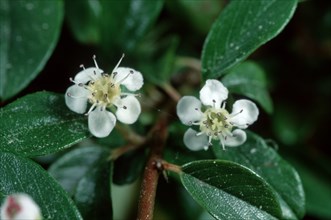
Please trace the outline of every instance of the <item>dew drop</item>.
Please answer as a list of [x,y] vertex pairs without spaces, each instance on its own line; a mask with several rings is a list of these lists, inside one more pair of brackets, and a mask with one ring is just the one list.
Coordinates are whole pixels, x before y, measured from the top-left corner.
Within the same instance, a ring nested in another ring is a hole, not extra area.
[[257,151],[256,148],[252,148],[250,151],[251,154],[257,153],[255,152]]
[[234,43],[230,43],[230,47],[233,47],[234,45]]
[[262,30],[263,26],[261,25],[259,25],[258,28],[260,30]]
[[35,9],[34,8],[34,4],[30,2],[31,3],[27,3],[26,5],[26,9],[29,10]]
[[236,45],[235,50],[239,50],[239,48],[241,47],[237,46]]
[[49,27],[50,26],[46,23],[43,23],[42,25],[42,29],[47,30]]

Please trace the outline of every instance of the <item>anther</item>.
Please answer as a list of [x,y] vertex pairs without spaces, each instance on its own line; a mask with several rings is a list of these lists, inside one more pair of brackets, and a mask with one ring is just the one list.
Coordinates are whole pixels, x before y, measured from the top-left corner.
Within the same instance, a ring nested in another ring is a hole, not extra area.
[[127,109],[127,107],[125,106],[123,106],[123,109]]
[[82,83],[78,83],[78,86],[83,87],[85,85]]
[[241,114],[243,111],[243,109],[241,109],[240,112]]
[[203,124],[207,124],[207,120],[205,120],[204,122],[203,120]]
[[217,102],[213,99],[212,102],[215,103]]
[[115,77],[118,73],[117,72],[113,72],[112,75],[113,78],[115,78]]
[[93,72],[95,76],[97,74],[95,70]]
[[90,81],[90,84],[93,85],[94,85],[95,82],[94,81]]
[[85,69],[85,68],[83,64],[82,63],[79,67],[83,69],[84,71]]
[[97,94],[94,92],[93,91],[92,96],[95,96]]
[[108,77],[110,76],[106,73],[104,73],[103,76],[107,78]]
[[133,74],[135,72],[132,70],[130,70],[130,74]]

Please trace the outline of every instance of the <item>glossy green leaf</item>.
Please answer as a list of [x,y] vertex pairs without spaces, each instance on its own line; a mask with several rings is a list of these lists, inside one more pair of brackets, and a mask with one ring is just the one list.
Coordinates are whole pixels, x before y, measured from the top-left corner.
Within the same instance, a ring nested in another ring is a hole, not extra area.
[[230,160],[243,165],[253,170],[272,186],[278,194],[279,199],[281,202],[281,206],[283,214],[282,219],[300,219],[304,216],[305,210],[305,197],[303,188],[300,177],[294,168],[278,155],[276,151],[271,147],[260,137],[250,132],[247,132],[247,141],[242,145],[235,148],[229,148],[225,151],[221,150],[221,146],[214,146],[213,149],[216,155],[220,159]]
[[163,0],[157,0],[153,1],[147,0],[142,0],[138,1],[132,0],[119,1],[99,0],[95,1],[87,0],[81,1],[66,1],[67,16],[71,29],[78,40],[85,43],[96,43],[103,49],[108,51],[114,49],[114,47],[120,48],[124,52],[129,52],[133,50],[137,43],[146,33],[159,15],[163,5]]
[[222,82],[231,92],[246,96],[258,102],[264,109],[267,113],[272,113],[273,109],[272,101],[270,96],[267,90],[267,84],[264,71],[254,62],[247,61],[240,64],[236,67],[230,71],[231,72],[223,77]]
[[28,85],[37,75],[43,68],[53,51],[57,42],[61,28],[63,13],[63,4],[61,0],[51,1],[42,1],[28,0],[22,1],[0,0],[0,24],[1,28],[0,37],[1,44],[0,51],[0,99],[7,99],[15,95]]
[[[315,165],[317,164],[311,164],[310,161],[307,164],[307,160],[298,161],[291,158],[291,162],[295,167],[300,175],[302,181],[306,196],[306,204],[307,214],[311,216],[315,216],[321,219],[331,219],[331,201],[330,196],[331,194],[330,181],[326,180],[328,179],[327,175],[324,175],[323,168]],[[317,169],[320,172],[316,172]]]
[[114,165],[114,173],[113,180],[115,184],[119,185],[128,184],[133,182],[142,174],[144,167],[146,161],[145,160],[146,156],[145,149],[137,149],[139,150],[132,151],[125,154],[115,160]]
[[56,162],[52,164],[48,171],[74,199],[84,219],[99,219],[103,218],[112,219],[112,210],[110,189],[112,174],[112,164],[109,163],[107,159],[109,155],[109,150],[96,146],[91,146],[87,143],[89,147],[85,146],[80,146],[61,157]]
[[66,190],[70,196],[73,196],[76,190],[76,188],[80,180],[84,178],[88,173],[91,170],[98,165],[99,161],[106,160],[106,158],[109,154],[109,151],[103,148],[95,146],[83,146],[79,145],[77,149],[72,150],[64,155],[56,161],[49,167],[48,171],[62,186]]
[[64,95],[47,92],[38,92],[24,97],[0,109],[0,125],[1,129],[0,134],[0,151],[12,152],[20,155],[29,156],[43,155],[56,152],[69,147],[85,138],[89,137],[90,135],[87,128],[87,118],[83,115],[76,114],[70,111],[64,102]]
[[198,203],[204,207],[207,211],[217,219],[275,219],[281,217],[281,210],[276,195],[270,186],[260,177],[255,173],[248,169],[238,164],[229,161],[213,160],[203,160],[201,161],[196,161],[186,164],[182,167],[181,180],[186,189]]
[[67,194],[59,184],[42,168],[40,166],[29,159],[9,153],[0,152],[0,200],[4,199],[8,195],[15,193],[22,192],[29,194],[41,208],[42,214],[45,220],[47,219],[58,220],[66,220],[83,219],[72,201]]
[[292,17],[294,13],[297,4],[297,0],[267,0],[242,1],[236,0],[229,3],[214,23],[205,41],[202,54],[202,73],[204,79],[217,78],[225,74],[227,70],[247,57],[259,47],[279,34]]

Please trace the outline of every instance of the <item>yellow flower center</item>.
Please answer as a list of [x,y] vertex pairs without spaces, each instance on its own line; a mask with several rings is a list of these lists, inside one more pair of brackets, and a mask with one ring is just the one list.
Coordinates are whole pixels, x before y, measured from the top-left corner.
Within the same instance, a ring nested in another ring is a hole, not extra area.
[[115,82],[113,73],[110,77],[108,74],[104,74],[96,80],[94,81],[90,81],[88,85],[87,84],[87,89],[92,92],[92,94],[89,98],[89,102],[92,104],[97,104],[102,106],[111,107],[113,104],[115,99],[119,97],[121,93],[121,91],[120,84]]
[[220,134],[221,135],[225,136],[231,132],[233,126],[229,121],[230,115],[227,110],[226,110],[222,108],[221,109],[209,108],[203,114],[202,120],[200,122],[200,130],[206,134],[214,139],[219,139]]

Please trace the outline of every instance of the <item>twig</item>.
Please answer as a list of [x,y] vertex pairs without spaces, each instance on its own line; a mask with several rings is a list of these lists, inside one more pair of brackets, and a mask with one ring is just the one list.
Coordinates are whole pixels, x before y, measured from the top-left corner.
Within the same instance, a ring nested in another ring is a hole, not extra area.
[[160,172],[157,162],[162,160],[162,156],[164,145],[168,135],[167,128],[167,117],[162,117],[155,126],[152,131],[151,141],[149,142],[151,149],[147,163],[145,167],[141,188],[139,200],[138,209],[137,219],[142,220],[149,220],[153,219],[153,215],[155,200],[156,191]]

